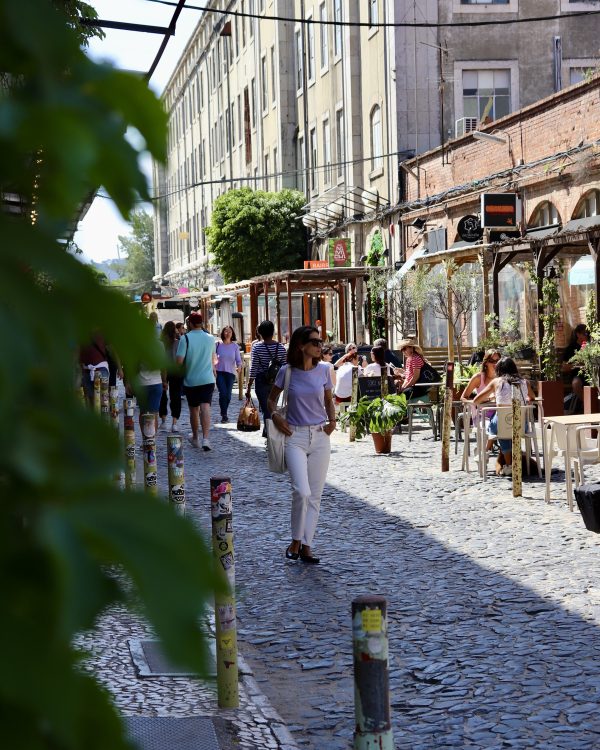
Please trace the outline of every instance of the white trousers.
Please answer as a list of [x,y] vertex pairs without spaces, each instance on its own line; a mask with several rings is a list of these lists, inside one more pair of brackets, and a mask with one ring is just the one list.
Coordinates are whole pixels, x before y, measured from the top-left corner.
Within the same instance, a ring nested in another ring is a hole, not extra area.
[[311,546],[319,517],[320,504],[330,458],[330,438],[320,426],[297,427],[293,426],[294,434],[286,438],[285,449],[286,464],[289,472],[292,489],[291,527],[293,539],[300,540],[305,546]]

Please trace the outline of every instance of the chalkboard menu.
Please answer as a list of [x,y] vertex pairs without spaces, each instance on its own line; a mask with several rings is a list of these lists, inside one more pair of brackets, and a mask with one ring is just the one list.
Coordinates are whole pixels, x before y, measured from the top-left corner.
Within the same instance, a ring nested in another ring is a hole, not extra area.
[[[371,400],[372,400],[381,396],[381,376],[363,376],[358,378],[358,399],[366,395]],[[393,378],[388,376],[388,393],[395,393],[396,391]]]

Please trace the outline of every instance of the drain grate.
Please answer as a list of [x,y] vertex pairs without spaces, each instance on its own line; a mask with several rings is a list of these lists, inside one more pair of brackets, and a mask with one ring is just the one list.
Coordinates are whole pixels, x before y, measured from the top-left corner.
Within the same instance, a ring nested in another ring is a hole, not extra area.
[[219,750],[219,745],[212,720],[207,717],[187,717],[183,718],[159,717],[124,717],[129,738],[141,750],[187,750]]
[[[178,666],[169,661],[162,650],[160,642],[156,640],[128,639],[129,649],[136,672],[137,677],[144,678],[164,676],[183,677],[199,677],[200,675]],[[213,637],[207,636],[209,650],[207,662],[206,678],[216,678],[216,644]],[[243,658],[238,655],[238,669],[240,675],[251,675],[252,672]]]

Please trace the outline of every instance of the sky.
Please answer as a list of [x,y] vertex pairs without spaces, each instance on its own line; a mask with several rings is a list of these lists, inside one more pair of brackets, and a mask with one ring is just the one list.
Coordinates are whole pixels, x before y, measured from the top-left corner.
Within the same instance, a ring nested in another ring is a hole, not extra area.
[[[129,225],[122,218],[111,200],[97,196],[80,225],[73,239],[82,250],[86,259],[98,262],[108,259],[117,258],[118,236],[129,234]],[[117,68],[145,72],[149,69],[163,39],[162,35],[139,33],[104,28],[105,40],[92,39],[87,53],[95,60],[112,62]],[[87,0],[96,9],[100,19],[163,26],[168,26],[175,7],[155,3],[148,0]],[[166,84],[180,56],[200,17],[200,11],[184,9],[178,19],[175,36],[171,37],[150,82],[151,87],[159,96]],[[145,159],[142,164],[150,182],[150,159]],[[151,206],[146,206],[147,211],[151,211]]]

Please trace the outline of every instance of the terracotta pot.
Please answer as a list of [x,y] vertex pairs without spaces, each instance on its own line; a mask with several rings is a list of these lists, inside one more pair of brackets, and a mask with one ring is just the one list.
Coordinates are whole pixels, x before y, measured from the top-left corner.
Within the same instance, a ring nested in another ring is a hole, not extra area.
[[375,449],[376,454],[389,454],[391,451],[392,436],[392,432],[390,431],[385,433],[372,433],[372,438],[374,443]]
[[562,381],[539,381],[539,395],[543,400],[544,416],[564,416],[564,385]]

